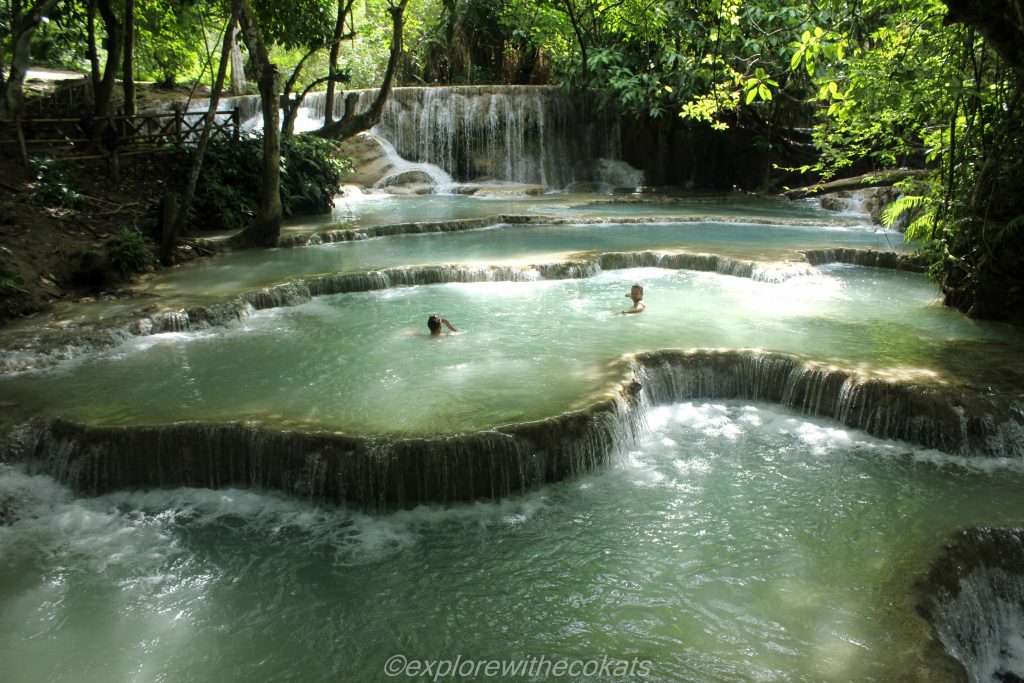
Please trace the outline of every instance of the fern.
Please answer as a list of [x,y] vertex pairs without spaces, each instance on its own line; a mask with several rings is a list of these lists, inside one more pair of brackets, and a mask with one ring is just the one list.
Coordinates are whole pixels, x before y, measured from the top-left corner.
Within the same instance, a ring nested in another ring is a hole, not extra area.
[[904,213],[912,211],[924,206],[928,203],[928,197],[921,195],[904,195],[897,199],[884,209],[882,216],[882,224],[889,229]]
[[923,240],[931,238],[936,218],[935,209],[929,209],[909,224],[904,233],[905,241]]

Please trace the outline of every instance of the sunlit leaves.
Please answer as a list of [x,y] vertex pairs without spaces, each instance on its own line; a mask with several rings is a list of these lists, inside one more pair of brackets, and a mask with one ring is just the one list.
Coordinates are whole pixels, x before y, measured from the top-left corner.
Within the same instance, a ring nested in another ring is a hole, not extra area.
[[746,95],[744,101],[745,104],[749,105],[757,99],[768,101],[772,100],[772,87],[779,88],[778,82],[769,77],[763,68],[758,67],[755,71],[754,75],[746,79],[743,86]]

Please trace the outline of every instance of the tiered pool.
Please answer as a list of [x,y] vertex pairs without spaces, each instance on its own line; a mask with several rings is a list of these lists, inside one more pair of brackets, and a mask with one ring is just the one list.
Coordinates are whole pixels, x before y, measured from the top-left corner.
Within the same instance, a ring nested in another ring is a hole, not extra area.
[[[661,406],[639,401],[639,433],[598,470],[494,500],[368,513],[261,490],[185,488],[112,492],[88,498],[20,464],[0,465],[0,677],[4,680],[381,680],[393,654],[413,660],[598,661],[602,659],[649,662],[650,680],[944,680],[952,675],[915,608],[914,585],[953,531],[970,526],[1024,526],[1024,467],[1019,459],[946,453],[878,438],[834,422],[758,401],[694,399]],[[533,216],[535,222],[215,256],[157,276],[140,286],[149,298],[64,309],[59,318],[100,325],[160,310],[235,301],[245,292],[319,278],[389,269],[416,274],[440,266],[457,269],[457,281],[394,286],[290,300],[200,329],[132,336],[112,347],[76,350],[69,361],[0,376],[6,423],[36,422],[9,437],[24,442],[39,425],[62,419],[90,428],[236,423],[287,433],[353,434],[379,441],[417,437],[457,441],[460,436],[586,410],[624,381],[622,357],[660,349],[759,349],[893,382],[918,382],[1012,402],[1021,392],[1019,331],[970,320],[941,306],[936,289],[919,274],[840,264],[811,267],[801,253],[835,247],[886,249],[900,238],[854,218],[760,200],[617,202],[554,195],[531,199],[380,197],[340,203],[332,222],[290,226],[291,235],[395,223],[473,219],[495,214]],[[630,266],[630,253],[704,254],[756,264],[750,269]],[[631,283],[644,284],[648,309],[642,315],[621,315]],[[453,321],[461,333],[431,339],[424,321],[434,311]],[[21,325],[22,338],[54,328],[57,316]],[[1003,663],[1024,656],[1011,638]],[[80,448],[83,457],[103,457],[95,443]],[[36,455],[58,464],[69,452]]]

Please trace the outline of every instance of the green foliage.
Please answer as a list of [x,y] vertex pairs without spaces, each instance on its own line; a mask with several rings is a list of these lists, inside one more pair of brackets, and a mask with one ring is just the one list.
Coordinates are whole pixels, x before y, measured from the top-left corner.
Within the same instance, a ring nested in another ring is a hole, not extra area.
[[135,45],[135,58],[136,70],[141,78],[154,80],[163,85],[173,86],[179,77],[190,75],[196,78],[206,58],[207,49],[217,49],[211,45],[210,29],[217,29],[223,20],[218,15],[218,8],[178,1],[169,3],[158,0],[136,0],[136,21],[137,39]]
[[[244,137],[237,142],[220,139],[211,141],[207,150],[193,208],[192,223],[200,228],[238,230],[249,224],[258,212],[261,187],[262,136],[257,134]],[[281,196],[285,217],[330,212],[343,175],[350,167],[349,162],[340,157],[335,142],[313,136],[297,135],[281,141]]]
[[318,44],[323,45],[330,41],[336,21],[337,0],[291,0],[284,2],[277,0],[254,0],[253,6],[265,40],[287,49],[304,48]]
[[814,137],[821,154],[816,170],[826,177],[854,167],[883,168],[924,165],[933,170],[929,180],[889,207],[884,217],[888,225],[909,212],[911,219],[906,232],[932,262],[930,272],[943,288],[948,303],[980,316],[1024,321],[1024,173],[1024,132],[1019,113],[1024,102],[1021,83],[978,34],[962,25],[945,23],[946,5],[939,0],[870,0],[845,25],[811,30],[793,43],[792,70],[812,78],[816,91],[812,98],[820,114]]
[[883,210],[881,218],[882,225],[886,227],[891,227],[905,214],[912,213],[926,204],[927,198],[922,195],[903,195],[893,202]]
[[351,170],[351,163],[340,156],[336,142],[313,136],[292,136],[282,143],[282,165],[281,169],[282,201],[285,216],[316,214],[330,212],[343,175]]
[[81,206],[82,198],[73,188],[74,184],[69,177],[67,171],[60,160],[48,157],[39,157],[32,160],[32,168],[36,179],[33,185],[31,198],[34,203],[50,208],[71,211]]
[[[719,3],[651,3],[635,0],[607,4],[581,0],[542,1],[516,0],[505,8],[505,20],[529,25],[529,37],[555,60],[555,70],[568,85],[604,93],[626,113],[643,118],[677,115],[723,128],[748,113],[769,119],[777,109],[801,109],[809,77],[796,77],[790,67],[794,60],[792,46],[805,33],[814,38],[813,24],[833,20],[833,10],[810,2],[783,3],[776,0],[725,0]],[[824,49],[809,39],[800,60],[816,55]]]
[[262,155],[262,136],[246,136],[235,142],[219,138],[210,141],[205,155],[192,210],[192,223],[202,228],[237,230],[249,224],[258,211],[261,184],[260,167]]
[[153,245],[136,227],[126,227],[119,234],[109,240],[106,246],[108,259],[112,267],[116,268],[125,277],[145,271],[154,265]]
[[755,71],[754,75],[749,77],[744,81],[743,88],[746,93],[744,100],[744,104],[749,105],[757,99],[764,101],[770,101],[773,99],[772,92],[772,88],[778,88],[780,83],[770,78],[763,68],[759,67]]

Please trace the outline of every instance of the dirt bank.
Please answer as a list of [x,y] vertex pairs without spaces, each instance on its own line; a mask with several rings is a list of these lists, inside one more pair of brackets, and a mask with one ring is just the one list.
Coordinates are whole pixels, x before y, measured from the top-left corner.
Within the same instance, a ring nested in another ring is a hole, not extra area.
[[176,173],[166,156],[154,154],[121,159],[121,182],[113,183],[107,163],[104,159],[59,161],[36,157],[32,168],[26,170],[13,158],[0,156],[0,322],[44,310],[53,300],[116,296],[126,279],[111,259],[111,245],[125,229],[136,228],[144,235],[151,236],[156,228],[155,207],[163,191],[176,180]]

